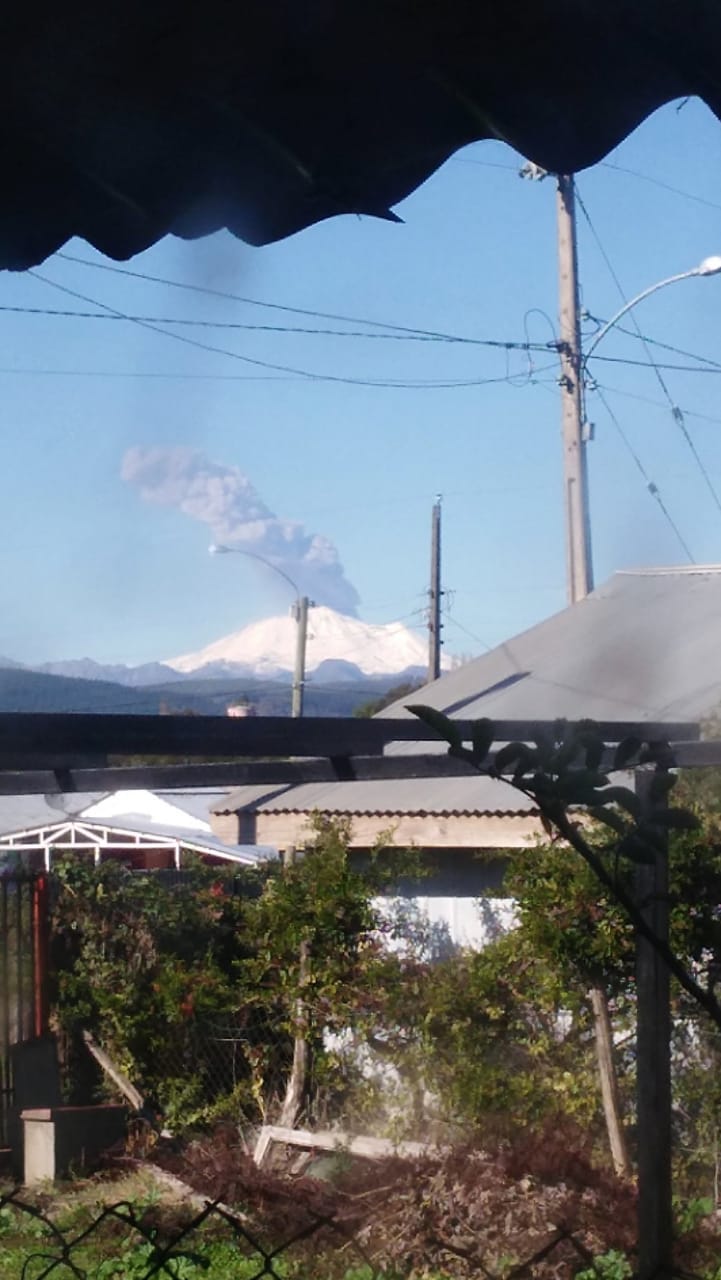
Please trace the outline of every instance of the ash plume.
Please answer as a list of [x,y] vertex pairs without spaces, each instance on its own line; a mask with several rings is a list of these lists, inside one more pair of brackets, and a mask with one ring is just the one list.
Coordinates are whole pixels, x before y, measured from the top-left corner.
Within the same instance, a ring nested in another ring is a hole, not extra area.
[[300,522],[277,517],[266,505],[249,479],[240,469],[216,463],[200,451],[185,447],[149,448],[136,446],[126,450],[121,467],[122,479],[136,487],[145,501],[174,508],[207,525],[215,542],[251,552],[266,559],[288,574],[302,592],[342,613],[355,614],[359,600],[357,589],[346,579],[335,545],[323,535],[308,533]]

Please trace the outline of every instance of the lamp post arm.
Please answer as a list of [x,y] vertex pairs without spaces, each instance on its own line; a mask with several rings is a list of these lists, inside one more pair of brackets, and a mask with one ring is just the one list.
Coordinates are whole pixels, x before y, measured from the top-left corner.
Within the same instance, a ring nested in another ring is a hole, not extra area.
[[607,321],[595,335],[583,357],[583,371],[585,371],[588,362],[597,347],[607,334],[624,316],[641,302],[658,291],[674,283],[703,274],[698,267],[671,276],[650,286],[623,305],[609,321]]
[[289,575],[275,563],[245,548],[234,547],[221,544],[211,546],[209,549],[212,554],[239,554],[252,559],[272,570],[286,581],[293,591],[297,602],[300,598],[300,591],[297,585]]

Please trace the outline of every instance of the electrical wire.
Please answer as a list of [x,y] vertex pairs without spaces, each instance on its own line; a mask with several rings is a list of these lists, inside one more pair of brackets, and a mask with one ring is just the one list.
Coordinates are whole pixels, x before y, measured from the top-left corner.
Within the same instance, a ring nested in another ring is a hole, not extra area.
[[[106,263],[96,262],[59,251],[54,257],[94,269],[113,273],[196,293],[253,306],[345,324],[363,325],[405,335],[412,335],[444,341],[475,344],[477,340],[436,330],[432,330],[363,318],[353,317],[311,309],[264,301],[208,287],[186,283]],[[505,342],[498,342],[499,347],[505,346]]]
[[[163,371],[55,368],[40,368],[0,366],[0,375],[38,377],[101,378],[166,380],[187,380],[229,382],[275,382],[311,384],[315,382],[322,383],[327,380],[321,376],[314,380],[301,376],[264,374],[233,374],[180,371]],[[544,380],[534,377],[519,383],[505,375],[495,378],[465,381],[448,381],[386,382],[358,381],[354,384],[375,388],[427,391],[457,389],[496,384],[525,387],[529,386],[547,388],[547,382],[555,384],[555,379]],[[548,365],[545,369],[553,369],[556,365]]]
[[601,166],[631,176],[698,203],[717,210],[721,210],[721,204],[677,187],[662,180],[627,167],[608,161],[601,161]]
[[447,622],[454,626],[470,638],[482,646],[487,652],[491,652],[493,647],[451,615],[451,611],[444,608],[441,612],[441,617]]
[[[721,367],[703,367],[677,364],[656,361],[653,357],[645,361],[624,357],[598,355],[594,352],[592,358],[595,361],[652,369],[657,375],[660,370],[691,373],[714,374],[718,375],[721,371]],[[629,336],[638,337],[645,346],[646,339],[640,334],[630,334]],[[669,393],[668,398],[673,406],[673,401]]]
[[[618,332],[633,338],[640,338],[643,342],[678,355],[693,359],[717,369],[721,370],[721,363],[709,357],[683,349],[671,344],[652,338],[647,335],[641,335],[617,323],[613,328]],[[605,325],[607,321],[586,311],[584,316],[599,327],[596,331]]]
[[596,386],[595,391],[606,412],[633,460],[643,479],[647,490],[657,503],[665,519],[669,525],[682,548],[690,563],[695,564],[695,559],[689,547],[665,504],[659,488],[651,478],[615,413],[602,391]]
[[[647,355],[653,371],[670,409],[673,420],[681,432],[686,444],[692,455],[717,510],[721,513],[721,499],[685,423],[683,412],[677,404],[671,394],[650,347],[643,335],[634,312],[630,311],[629,316]],[[575,195],[582,213],[623,302],[627,303],[628,299],[587,209],[574,179]],[[706,369],[702,372],[719,372],[716,370]]]
[[338,384],[388,388],[396,387],[407,388],[449,388],[478,386],[493,383],[510,383],[510,375],[482,379],[422,380],[376,379],[358,378],[320,373],[244,355],[226,348],[217,347],[165,328],[153,322],[134,318],[120,310],[50,279],[32,268],[27,274],[57,290],[95,307],[100,307],[117,317],[146,329],[207,352],[223,355],[253,366],[302,378],[312,381],[329,382]]
[[0,304],[0,312],[56,317],[126,321],[145,324],[168,325],[275,333],[358,338],[374,340],[433,342],[479,346],[497,349],[548,352],[554,344],[545,344],[496,339],[476,339],[469,336],[414,333],[369,332],[358,330],[344,330],[291,326],[251,324],[244,322],[210,320],[197,318],[160,317],[112,311],[85,311],[56,308],[46,308]]
[[[595,390],[600,390],[631,399],[660,408],[666,407],[663,402],[624,389],[596,383],[593,384]],[[691,417],[717,425],[721,425],[721,417],[706,414],[699,411],[694,411],[683,407],[684,416]]]
[[91,370],[87,369],[8,367],[0,366],[0,375],[19,375],[35,377],[50,376],[84,378],[120,378],[174,380],[172,379],[211,381],[270,382],[294,382],[307,380],[288,376],[279,375],[203,373],[183,371],[171,372],[132,370]]

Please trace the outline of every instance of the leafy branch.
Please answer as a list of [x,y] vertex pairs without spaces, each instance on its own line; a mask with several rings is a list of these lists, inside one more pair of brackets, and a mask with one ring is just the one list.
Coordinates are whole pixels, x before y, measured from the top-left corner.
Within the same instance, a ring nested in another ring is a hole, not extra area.
[[[574,726],[559,720],[549,734],[539,734],[530,742],[510,742],[490,757],[494,736],[494,722],[484,718],[473,723],[470,747],[465,744],[458,724],[434,708],[415,704],[407,708],[448,743],[449,755],[470,765],[480,774],[507,783],[535,803],[547,834],[563,838],[584,860],[629,919],[635,929],[657,952],[684,989],[721,1028],[721,1005],[711,990],[702,987],[664,939],[659,937],[625,887],[612,875],[570,814],[571,809],[584,808],[593,819],[611,829],[616,837],[614,852],[617,861],[622,858],[638,865],[653,865],[658,855],[664,853],[668,830],[689,831],[699,826],[696,816],[688,810],[668,806],[668,799],[677,779],[671,772],[673,758],[668,743],[645,744],[638,738],[627,738],[610,752],[593,721],[582,721]],[[601,765],[609,759],[613,771],[644,765],[653,768],[646,805],[632,789],[614,784]]]

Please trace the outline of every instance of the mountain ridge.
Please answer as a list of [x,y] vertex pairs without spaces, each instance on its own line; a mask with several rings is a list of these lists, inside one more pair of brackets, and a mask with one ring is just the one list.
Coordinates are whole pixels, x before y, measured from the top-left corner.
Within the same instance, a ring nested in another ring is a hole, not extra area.
[[[327,663],[342,664],[349,678],[354,667],[361,677],[389,676],[421,671],[427,668],[428,649],[426,640],[400,622],[377,624],[368,623],[320,605],[309,610],[306,650],[306,672],[313,673]],[[233,675],[261,678],[277,678],[293,671],[297,634],[296,623],[291,616],[281,616],[255,622],[194,652],[166,659],[164,665],[184,674]],[[446,657],[443,668],[449,668],[452,662]]]

